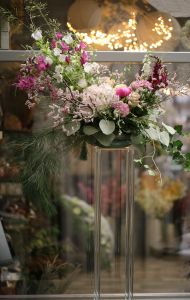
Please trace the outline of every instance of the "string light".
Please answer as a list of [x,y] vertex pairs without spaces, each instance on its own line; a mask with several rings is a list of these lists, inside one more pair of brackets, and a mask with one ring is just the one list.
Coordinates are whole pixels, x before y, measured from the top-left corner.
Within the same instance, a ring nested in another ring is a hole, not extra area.
[[[161,46],[164,42],[169,40],[172,36],[173,27],[169,23],[169,25],[165,24],[164,20],[162,16],[158,17],[156,21],[152,30],[157,35],[158,39],[154,43],[150,43],[138,41],[137,32],[137,25],[136,16],[134,12],[133,12],[130,19],[126,22],[122,22],[122,28],[119,28],[112,33],[106,33],[100,30],[92,30],[88,33],[84,32],[80,32],[73,28],[71,24],[67,22],[68,29],[73,32],[81,39],[89,45],[96,47],[100,46],[104,47],[105,46],[112,50],[124,49],[124,51],[146,51],[155,49]],[[173,21],[169,18],[168,21],[170,23]]]

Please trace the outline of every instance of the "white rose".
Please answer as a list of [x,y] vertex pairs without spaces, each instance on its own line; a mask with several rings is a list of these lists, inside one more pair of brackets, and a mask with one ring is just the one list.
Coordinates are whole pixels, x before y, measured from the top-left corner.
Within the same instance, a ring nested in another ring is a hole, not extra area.
[[86,79],[83,78],[78,81],[78,85],[80,88],[84,88],[87,87],[87,83]]
[[63,76],[61,74],[57,73],[55,74],[54,75],[55,80],[56,79],[58,83],[61,83],[63,80]]
[[49,57],[45,57],[45,62],[50,65],[54,64],[53,63],[53,60]]
[[55,68],[55,72],[58,74],[62,73],[63,72],[63,68],[62,65],[57,65]]
[[60,55],[62,51],[62,50],[58,48],[54,48],[54,50],[53,51],[55,56],[60,56]]
[[65,62],[66,55],[60,54],[59,57],[59,61],[61,62]]
[[73,42],[73,38],[72,38],[71,34],[67,34],[67,35],[63,37],[63,39],[67,44],[71,44]]
[[42,39],[42,31],[37,29],[36,31],[31,34],[33,35],[31,35],[33,39],[37,41]]

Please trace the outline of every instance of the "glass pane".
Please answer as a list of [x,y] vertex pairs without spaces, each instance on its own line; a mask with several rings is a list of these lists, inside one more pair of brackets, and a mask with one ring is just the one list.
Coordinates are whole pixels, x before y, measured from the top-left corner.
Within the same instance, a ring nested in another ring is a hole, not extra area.
[[[144,51],[148,49],[152,51],[190,51],[189,37],[190,27],[190,5],[189,0],[171,0],[167,1],[149,0],[122,0],[118,1],[112,0],[64,0],[47,0],[50,16],[59,20],[62,25],[63,29],[68,28],[68,22],[70,28],[76,29],[79,35],[83,37],[89,45],[98,50],[117,50]],[[22,49],[24,44],[33,44],[27,29],[24,24],[27,24],[28,17],[25,12],[24,7],[24,0],[1,0],[0,4],[14,11],[21,21],[18,25],[12,25],[10,31],[10,49]],[[6,24],[2,23],[3,37],[7,29]],[[43,28],[44,23],[40,20],[40,24]],[[2,44],[1,47],[7,47]]]
[[[93,184],[93,160],[92,149],[89,148],[87,161],[78,160],[79,153],[72,154],[59,160],[62,167],[61,175],[51,178],[51,214],[46,209],[44,202],[38,200],[34,192],[24,190],[19,178],[20,172],[26,161],[18,156],[8,145],[7,138],[16,140],[28,136],[46,121],[46,113],[29,110],[24,105],[26,98],[24,94],[17,92],[15,96],[14,80],[19,63],[0,63],[0,73],[1,87],[0,92],[3,117],[2,125],[4,132],[4,138],[0,143],[0,215],[4,220],[5,231],[15,253],[13,265],[1,267],[1,280],[0,294],[61,294],[66,293],[73,294],[94,293],[94,255],[93,232],[94,213]],[[190,220],[190,196],[189,185],[190,175],[183,172],[166,157],[161,156],[156,160],[163,174],[163,179],[165,183],[164,190],[160,190],[158,185],[140,169],[135,169],[136,186],[135,217],[135,258],[134,291],[140,293],[189,292]],[[122,293],[124,284],[124,261],[125,257],[124,240],[124,206],[121,195],[121,191],[117,191],[117,177],[113,178],[113,170],[118,159],[116,156],[112,161],[108,159],[104,163],[110,175],[110,180],[102,185],[102,192],[104,196],[102,202],[102,216],[104,224],[102,231],[101,286],[103,293]],[[184,124],[186,130],[190,129],[190,104],[188,97],[177,97],[170,105],[166,104],[168,122]],[[179,79],[185,82],[189,77],[189,64],[169,64],[169,69],[178,73]],[[125,66],[130,71],[127,79],[130,83],[140,66],[133,64],[109,64],[110,69],[122,71]],[[185,138],[185,148],[190,148],[189,137]],[[116,171],[120,173],[120,165]]]

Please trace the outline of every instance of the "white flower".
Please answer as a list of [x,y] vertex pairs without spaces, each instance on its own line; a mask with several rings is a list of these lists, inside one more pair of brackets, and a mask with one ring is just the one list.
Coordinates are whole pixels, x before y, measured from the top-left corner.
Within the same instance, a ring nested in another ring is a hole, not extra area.
[[63,72],[63,68],[62,65],[57,65],[55,68],[55,72],[58,74],[62,73]]
[[84,64],[84,70],[87,74],[88,73],[94,74],[98,72],[99,68],[99,64],[94,62],[95,63],[88,63],[88,62]]
[[31,34],[33,35],[31,35],[33,39],[37,41],[42,39],[42,31],[37,29],[36,31]]
[[45,57],[45,61],[48,65],[52,65],[53,64],[53,60],[49,57],[47,57],[49,56]]
[[61,74],[57,73],[56,73],[55,72],[54,77],[57,81],[59,83],[61,83],[63,79],[63,76]]
[[61,62],[65,62],[66,55],[60,54],[59,57],[59,61]]
[[73,67],[69,65],[64,69],[68,72],[69,72],[73,71]]
[[63,37],[63,39],[67,44],[71,44],[73,42],[73,38],[72,38],[71,34],[67,34],[67,35]]
[[58,48],[54,48],[54,50],[53,51],[55,56],[60,56],[60,55],[62,52],[62,50]]
[[60,88],[59,90],[58,88],[57,95],[59,97],[63,96],[63,92],[64,93],[62,89]]
[[78,85],[80,88],[84,88],[87,87],[87,83],[86,79],[83,78],[78,81]]

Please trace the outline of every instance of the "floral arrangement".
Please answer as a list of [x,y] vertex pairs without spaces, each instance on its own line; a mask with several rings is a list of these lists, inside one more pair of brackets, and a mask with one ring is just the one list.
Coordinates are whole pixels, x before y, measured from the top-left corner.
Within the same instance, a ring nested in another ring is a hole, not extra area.
[[174,80],[169,78],[167,68],[158,57],[151,55],[146,55],[141,69],[139,73],[131,84],[127,86],[124,79],[117,73],[110,74],[108,68],[93,61],[86,50],[86,44],[71,33],[66,33],[56,32],[50,40],[45,38],[40,28],[31,33],[39,52],[30,56],[22,66],[16,84],[17,88],[26,92],[28,96],[26,103],[30,109],[39,104],[45,102],[49,109],[48,117],[52,122],[52,127],[55,132],[61,128],[63,136],[72,138],[80,143],[87,143],[104,147],[117,147],[126,146],[132,144],[146,144],[150,142],[154,147],[156,142],[162,149],[169,152],[174,150],[174,157],[188,169],[190,166],[189,154],[185,155],[180,152],[182,146],[180,140],[175,140],[174,136],[181,134],[181,126],[173,128],[162,122],[162,116],[164,113],[162,102],[172,95],[176,95],[184,92],[185,88],[175,83]]
[[[139,145],[141,149],[150,143],[153,149],[150,154],[135,160],[149,170],[150,174],[155,175],[155,168],[159,171],[155,162],[155,154],[162,151],[167,153],[186,170],[190,170],[190,153],[182,153],[183,144],[180,137],[184,135],[182,126],[178,125],[174,128],[163,122],[164,114],[163,101],[172,100],[172,96],[189,93],[189,87],[178,83],[174,76],[170,76],[166,67],[159,58],[153,55],[146,55],[141,69],[132,82],[126,86],[127,73],[111,73],[106,66],[96,63],[93,54],[89,54],[86,44],[82,41],[72,32],[64,32],[56,21],[49,18],[45,3],[28,0],[25,9],[31,22],[30,27],[34,43],[28,58],[22,66],[15,84],[17,88],[25,92],[28,98],[26,104],[29,109],[42,106],[49,110],[47,114],[48,126],[41,124],[41,131],[31,137],[22,148],[27,154],[28,164],[26,163],[24,179],[34,186],[29,189],[33,192],[37,186],[36,196],[38,196],[40,187],[44,186],[43,191],[46,195],[49,188],[48,177],[56,173],[60,165],[57,160],[58,155],[76,146],[81,148],[81,158],[86,157],[86,143],[103,147],[121,147],[131,145]],[[39,29],[39,16],[45,20]],[[151,164],[144,163],[146,158],[151,158]],[[6,17],[10,14],[6,12]]]
[[164,184],[160,185],[159,181],[154,180],[151,176],[145,173],[141,177],[137,186],[136,199],[137,202],[146,213],[157,218],[161,218],[165,216],[172,208],[175,201],[182,199],[186,194],[187,187],[185,185],[180,179],[174,179],[167,177],[163,177],[163,183]]

